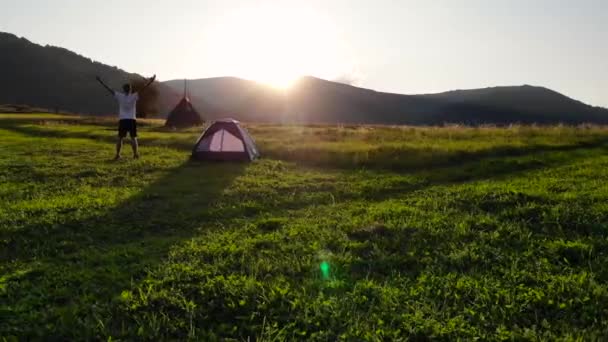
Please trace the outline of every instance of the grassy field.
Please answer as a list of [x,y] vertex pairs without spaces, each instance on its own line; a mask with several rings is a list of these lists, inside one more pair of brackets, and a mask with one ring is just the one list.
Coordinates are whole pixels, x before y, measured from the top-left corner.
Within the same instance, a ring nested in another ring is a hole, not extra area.
[[64,115],[0,115],[0,335],[7,340],[232,340],[237,341],[352,340],[604,340],[608,337],[608,130],[600,127],[420,128],[248,125],[264,157],[250,164],[207,164],[188,161],[190,150],[201,131],[167,132],[154,120],[144,122],[141,131],[142,159],[113,162],[114,123]]

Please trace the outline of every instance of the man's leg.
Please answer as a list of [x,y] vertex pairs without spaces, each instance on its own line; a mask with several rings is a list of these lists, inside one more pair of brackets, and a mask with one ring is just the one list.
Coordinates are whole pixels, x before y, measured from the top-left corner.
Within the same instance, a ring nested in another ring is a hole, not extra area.
[[137,137],[132,137],[131,140],[131,144],[133,152],[134,158],[138,159],[139,158],[138,145]]
[[137,159],[139,158],[138,144],[137,135],[137,124],[136,120],[132,120],[131,123],[130,131],[131,143],[134,158]]
[[127,131],[125,128],[125,121],[123,120],[119,120],[118,127],[118,139],[116,145],[116,153],[115,160],[117,160],[121,158],[121,151],[123,144],[123,140],[126,136]]
[[116,154],[115,158],[116,160],[121,158],[121,151],[123,143],[123,138],[119,136],[118,139],[116,146]]

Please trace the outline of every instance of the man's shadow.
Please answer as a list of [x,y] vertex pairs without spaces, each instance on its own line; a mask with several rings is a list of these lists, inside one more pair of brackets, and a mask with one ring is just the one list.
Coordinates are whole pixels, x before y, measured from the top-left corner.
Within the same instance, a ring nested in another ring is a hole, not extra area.
[[[70,331],[74,326],[93,327],[102,322],[108,323],[107,310],[111,310],[112,303],[130,284],[143,278],[148,270],[159,264],[168,254],[172,247],[226,219],[214,204],[220,203],[224,192],[246,168],[246,164],[204,164],[193,162],[186,162],[152,184],[139,193],[100,214],[65,212],[50,225],[35,223],[0,232],[0,241],[4,245],[0,250],[0,257],[10,266],[2,271],[7,275],[5,280],[7,320],[0,324],[0,330],[9,329],[8,335],[36,337],[35,330],[26,325],[35,320],[47,325],[51,324],[58,336],[70,336]],[[113,181],[113,186],[127,186],[132,183],[118,175]],[[100,316],[96,316],[95,310],[88,308],[99,308]],[[29,317],[26,322],[22,317]]]

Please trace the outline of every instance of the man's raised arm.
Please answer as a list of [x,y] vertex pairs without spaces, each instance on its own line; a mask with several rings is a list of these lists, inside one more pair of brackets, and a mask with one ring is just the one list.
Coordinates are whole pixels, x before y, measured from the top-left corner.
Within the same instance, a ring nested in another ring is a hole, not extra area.
[[99,76],[96,76],[96,80],[109,92],[113,95],[115,95],[115,91],[106,85]]
[[154,75],[154,76],[150,78],[146,84],[145,84],[143,88],[142,88],[137,92],[141,92],[143,91],[147,88],[155,81],[156,77],[156,75]]

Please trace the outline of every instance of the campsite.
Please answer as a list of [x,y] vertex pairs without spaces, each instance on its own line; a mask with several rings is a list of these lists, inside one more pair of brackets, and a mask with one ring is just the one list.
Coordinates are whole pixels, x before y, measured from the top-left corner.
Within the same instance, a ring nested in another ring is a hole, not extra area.
[[113,141],[114,120],[46,114],[4,114],[0,116],[1,150],[0,216],[2,263],[0,332],[6,337],[109,340],[328,340],[473,339],[599,339],[607,329],[602,319],[608,305],[605,225],[608,219],[606,178],[608,130],[600,126],[483,128],[463,127],[298,126],[246,125],[263,157],[251,163],[208,163],[189,160],[194,144],[201,135],[201,127],[175,132],[164,128],[164,120],[142,121],[142,159],[113,162],[108,147]]
[[375,342],[388,341],[608,341],[608,47],[608,0],[530,1],[309,0],[31,1],[0,1],[0,342],[29,341]]

